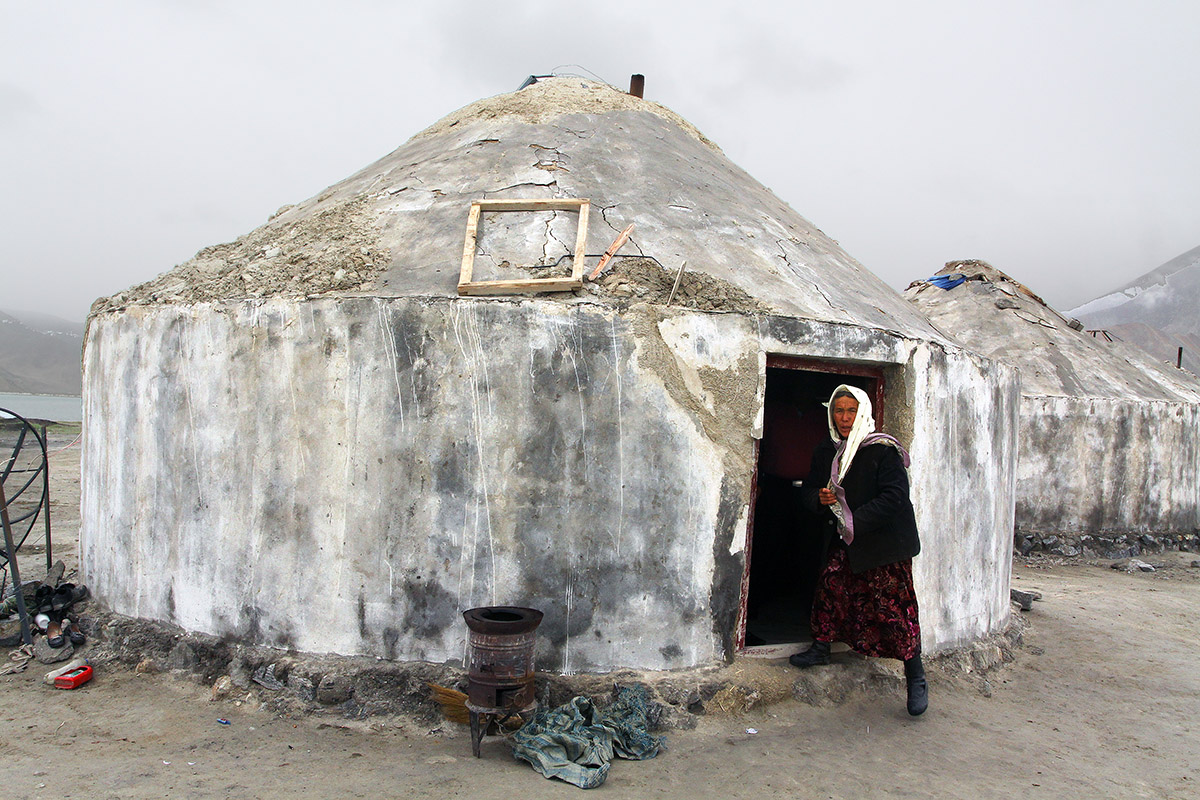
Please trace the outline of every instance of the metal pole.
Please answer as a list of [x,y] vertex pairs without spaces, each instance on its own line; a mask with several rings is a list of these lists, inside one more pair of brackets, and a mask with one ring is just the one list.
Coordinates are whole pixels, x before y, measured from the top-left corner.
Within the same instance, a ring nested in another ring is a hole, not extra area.
[[44,521],[46,552],[46,568],[48,574],[53,563],[52,553],[50,507],[50,489],[49,474],[50,464],[47,449],[48,436],[46,427],[44,424],[41,428],[41,445],[43,461],[43,481]]
[[1177,362],[1177,368],[1182,368],[1183,347],[1181,345],[1178,349]]
[[13,580],[15,594],[21,626],[22,641],[27,645],[32,644],[32,638],[29,614],[24,601],[24,596],[16,556],[16,548],[14,544],[9,516],[7,510],[7,501],[4,494],[2,481],[0,483],[0,524],[3,530],[9,570]]

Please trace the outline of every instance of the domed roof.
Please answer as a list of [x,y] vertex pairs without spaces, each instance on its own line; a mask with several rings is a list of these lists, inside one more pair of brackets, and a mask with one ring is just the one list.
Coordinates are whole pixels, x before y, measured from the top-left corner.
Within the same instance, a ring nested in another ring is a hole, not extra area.
[[1160,363],[1140,349],[1122,342],[1097,338],[1082,329],[1081,324],[1058,313],[1024,285],[979,259],[948,262],[938,275],[963,276],[966,280],[947,290],[926,281],[915,281],[904,293],[942,333],[968,349],[1015,367],[1020,371],[1023,395],[1039,395],[1200,402],[1200,386],[1186,373]]
[[[605,280],[575,292],[541,296],[564,302],[665,302],[663,287],[686,262],[679,304],[715,310],[747,311],[882,328],[923,338],[940,337],[913,306],[852,258],[842,248],[732,162],[688,122],[662,106],[597,83],[564,76],[465,106],[412,138],[395,151],[311,199],[280,210],[266,224],[233,242],[211,247],[158,278],[94,305],[94,313],[133,303],[189,303],[247,297],[337,295],[456,297],[469,205],[479,199],[587,198],[592,206],[586,244],[588,271],[623,228],[633,222],[635,230]],[[485,214],[479,234],[477,264],[493,278],[511,278],[569,267],[578,215],[559,211]]]

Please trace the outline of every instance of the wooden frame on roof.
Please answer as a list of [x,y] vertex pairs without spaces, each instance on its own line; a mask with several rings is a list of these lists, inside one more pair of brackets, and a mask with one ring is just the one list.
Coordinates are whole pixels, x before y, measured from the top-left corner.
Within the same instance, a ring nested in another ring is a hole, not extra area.
[[[471,203],[466,230],[458,290],[458,295],[507,295],[534,292],[569,291],[582,288],[584,263],[590,203],[588,199],[513,199],[508,200],[478,200]],[[571,277],[536,278],[511,280],[474,281],[473,272],[479,219],[482,211],[559,211],[578,211],[579,219]]]

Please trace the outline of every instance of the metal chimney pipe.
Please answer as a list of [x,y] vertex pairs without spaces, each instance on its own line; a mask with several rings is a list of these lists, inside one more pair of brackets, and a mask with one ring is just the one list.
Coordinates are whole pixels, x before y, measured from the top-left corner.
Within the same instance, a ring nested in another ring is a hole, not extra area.
[[640,98],[644,98],[644,86],[645,80],[644,75],[640,74],[631,75],[629,94]]
[[1177,360],[1177,368],[1182,368],[1182,363],[1183,349],[1184,349],[1181,345],[1178,349]]

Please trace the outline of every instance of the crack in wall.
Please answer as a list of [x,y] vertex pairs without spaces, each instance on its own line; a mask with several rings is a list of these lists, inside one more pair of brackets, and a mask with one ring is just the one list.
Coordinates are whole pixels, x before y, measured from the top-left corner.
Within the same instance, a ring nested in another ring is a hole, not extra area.
[[557,180],[552,180],[547,183],[541,183],[530,181],[523,182],[503,187],[493,190],[486,190],[482,193],[485,195],[493,194],[525,186],[538,187],[546,188],[551,187],[558,188]]
[[[560,150],[554,147],[548,147],[536,144],[530,144],[529,147],[534,150],[538,160],[532,165],[536,168],[551,171],[555,171],[559,170],[569,172],[570,170],[563,164],[566,158]],[[548,156],[545,154],[553,154]]]
[[817,282],[808,280],[807,276],[802,273],[799,268],[792,264],[783,245],[784,239],[776,239],[776,243],[780,250],[779,256],[784,262],[792,274],[809,282],[816,291],[825,301],[832,310],[838,310],[829,297]]
[[[618,227],[611,222],[607,216],[607,210],[615,208],[620,204],[614,204],[609,206],[597,206],[600,210],[601,216],[603,220],[614,232],[619,234],[623,229],[624,226]],[[631,235],[626,244],[632,245],[637,251],[638,257],[645,257],[644,251]]]
[[552,266],[562,259],[552,259],[548,251],[550,244],[550,240],[557,242],[560,247],[565,251],[566,255],[572,255],[572,250],[556,236],[552,228],[553,224],[558,219],[558,211],[551,211],[552,216],[546,221],[546,231],[547,239],[543,246],[543,265]]

